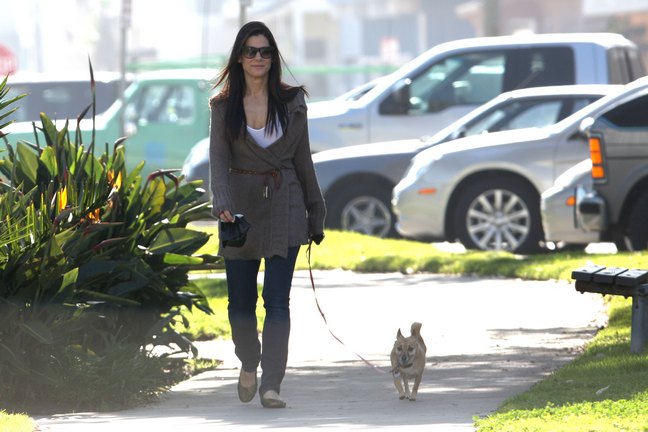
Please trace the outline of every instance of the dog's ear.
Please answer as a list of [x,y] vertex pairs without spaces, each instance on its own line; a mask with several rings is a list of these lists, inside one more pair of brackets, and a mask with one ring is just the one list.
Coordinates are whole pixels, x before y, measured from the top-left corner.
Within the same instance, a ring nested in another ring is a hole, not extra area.
[[404,339],[404,335],[403,337],[402,333],[400,329],[398,329],[396,338],[398,339],[396,340],[400,340]]

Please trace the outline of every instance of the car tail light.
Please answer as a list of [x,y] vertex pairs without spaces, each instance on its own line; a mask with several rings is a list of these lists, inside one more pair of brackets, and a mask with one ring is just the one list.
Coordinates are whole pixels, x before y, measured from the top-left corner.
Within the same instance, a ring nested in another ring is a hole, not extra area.
[[592,162],[592,178],[598,180],[603,180],[606,176],[604,166],[604,161],[601,143],[601,138],[594,136],[589,138],[590,157]]

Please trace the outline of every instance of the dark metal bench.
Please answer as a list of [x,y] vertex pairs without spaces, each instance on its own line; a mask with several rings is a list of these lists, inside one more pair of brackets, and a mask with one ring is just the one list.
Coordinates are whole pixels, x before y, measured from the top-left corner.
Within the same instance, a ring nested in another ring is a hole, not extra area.
[[576,290],[582,293],[587,292],[609,295],[620,295],[626,298],[632,297],[631,343],[630,348],[631,353],[642,353],[648,341],[648,270],[608,267],[597,265],[589,265],[572,271],[572,278],[576,281],[575,286]]

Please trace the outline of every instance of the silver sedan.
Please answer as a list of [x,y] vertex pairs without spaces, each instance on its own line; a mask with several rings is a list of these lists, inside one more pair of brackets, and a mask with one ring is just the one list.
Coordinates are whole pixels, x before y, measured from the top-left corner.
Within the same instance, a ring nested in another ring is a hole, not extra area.
[[545,241],[541,222],[540,193],[551,187],[558,176],[577,163],[589,157],[588,142],[580,126],[583,120],[597,115],[622,101],[628,95],[648,87],[648,80],[640,79],[602,98],[554,125],[543,128],[531,128],[470,137],[432,147],[421,152],[414,158],[406,175],[394,189],[392,205],[398,219],[397,229],[402,235],[417,239],[458,240],[468,249],[491,250],[505,250],[517,253],[530,253],[540,251]]
[[411,158],[424,149],[458,138],[500,131],[531,127],[543,127],[557,122],[604,95],[620,89],[618,85],[574,85],[570,86],[554,86],[525,89],[504,93],[466,115],[431,137],[368,144],[318,152],[313,157],[320,185],[327,204],[327,227],[364,233],[381,237],[398,235],[395,229],[395,216],[391,209],[392,190],[404,175]]

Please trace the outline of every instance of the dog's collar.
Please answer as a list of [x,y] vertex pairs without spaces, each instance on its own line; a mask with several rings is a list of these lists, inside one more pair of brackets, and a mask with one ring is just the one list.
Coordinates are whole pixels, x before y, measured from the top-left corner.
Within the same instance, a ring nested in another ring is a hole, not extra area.
[[409,368],[413,366],[413,363],[411,363],[404,365],[398,367],[401,369],[405,369]]

